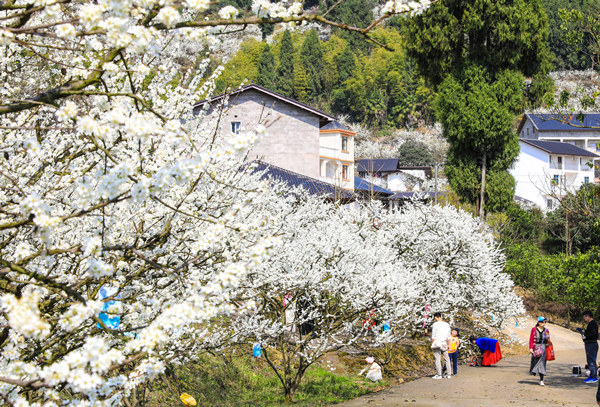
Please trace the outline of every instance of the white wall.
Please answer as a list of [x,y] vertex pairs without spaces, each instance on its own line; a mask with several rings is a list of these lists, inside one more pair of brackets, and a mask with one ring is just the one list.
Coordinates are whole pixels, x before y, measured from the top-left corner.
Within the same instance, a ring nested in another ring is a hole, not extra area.
[[[549,154],[526,143],[520,142],[521,151],[510,172],[516,180],[516,189],[515,194],[533,202],[543,210],[548,210],[547,201],[554,195],[559,195],[567,191],[574,192],[584,183],[585,177],[589,177],[589,181],[593,183],[593,170],[584,164],[589,161],[589,157],[582,157],[581,170],[577,170],[580,156],[563,156],[563,169],[556,169],[557,156],[552,155],[553,166],[549,164]],[[551,181],[556,174],[559,178],[559,185],[555,184]]]

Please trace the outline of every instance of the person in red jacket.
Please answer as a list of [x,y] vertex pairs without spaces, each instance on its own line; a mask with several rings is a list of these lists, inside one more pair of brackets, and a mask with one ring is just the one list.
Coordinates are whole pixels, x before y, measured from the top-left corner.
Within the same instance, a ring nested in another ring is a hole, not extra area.
[[532,355],[530,369],[530,374],[534,375],[539,374],[540,380],[539,384],[544,386],[544,377],[546,374],[546,346],[550,339],[549,331],[546,327],[546,318],[540,316],[536,325],[532,328],[530,336],[529,345],[530,351]]

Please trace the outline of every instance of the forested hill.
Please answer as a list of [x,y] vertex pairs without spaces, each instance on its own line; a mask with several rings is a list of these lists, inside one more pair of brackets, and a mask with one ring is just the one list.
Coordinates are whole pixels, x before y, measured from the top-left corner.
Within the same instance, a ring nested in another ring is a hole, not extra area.
[[[244,38],[239,49],[225,64],[225,69],[217,83],[216,93],[251,81],[338,115],[345,115],[349,120],[383,131],[400,128],[413,128],[432,124],[435,120],[433,109],[434,92],[417,71],[416,62],[407,56],[406,19],[396,16],[374,31],[372,37],[388,49],[368,41],[360,35],[342,30],[312,26],[299,28],[289,31],[280,27],[263,26],[259,35]],[[566,30],[575,24],[563,15],[562,20],[560,9],[577,10],[588,16],[595,0],[540,0],[549,18],[547,45],[549,56],[548,70],[580,70],[592,68],[594,64],[592,56],[597,54],[593,34],[582,34],[583,47],[572,46]],[[379,11],[382,2],[370,0],[344,0],[333,9],[328,18],[363,28]],[[334,4],[334,0],[314,0],[305,2],[305,8],[316,7],[327,10]],[[249,0],[231,0],[228,2],[241,10],[248,10],[251,5]],[[213,68],[224,62],[222,57],[215,55],[212,62]]]

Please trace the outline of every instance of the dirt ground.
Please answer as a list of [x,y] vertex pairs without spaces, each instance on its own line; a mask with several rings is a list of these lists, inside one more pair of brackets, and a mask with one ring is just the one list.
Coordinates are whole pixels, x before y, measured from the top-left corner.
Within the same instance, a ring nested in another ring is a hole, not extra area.
[[[539,379],[528,374],[530,355],[523,355],[506,357],[497,364],[489,367],[472,367],[464,365],[459,365],[458,374],[450,379],[434,380],[429,376],[387,389],[381,392],[343,403],[343,407],[376,406],[399,406],[432,407],[458,406],[473,407],[512,406],[575,406],[586,407],[597,406],[595,399],[597,385],[584,383],[585,377],[572,377],[572,366],[576,365],[585,366],[585,354],[580,335],[558,326],[547,324],[555,348],[556,360],[547,363],[547,375],[544,386],[539,386]],[[528,341],[530,331],[535,322],[531,319],[518,327],[506,328],[511,332]]]

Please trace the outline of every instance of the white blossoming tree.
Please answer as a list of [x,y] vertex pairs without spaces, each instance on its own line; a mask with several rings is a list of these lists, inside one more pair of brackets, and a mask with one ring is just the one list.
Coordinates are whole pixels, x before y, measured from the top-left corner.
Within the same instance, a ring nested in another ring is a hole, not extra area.
[[[212,317],[232,310],[230,297],[243,276],[266,260],[278,238],[273,228],[264,228],[267,218],[259,203],[273,198],[248,172],[240,169],[239,160],[265,129],[260,127],[247,133],[222,137],[216,122],[191,115],[191,104],[209,95],[222,68],[209,71],[209,53],[218,48],[222,38],[250,24],[315,22],[341,26],[322,15],[304,13],[300,2],[254,1],[251,15],[239,19],[237,10],[229,6],[213,12],[207,0],[100,0],[92,2],[65,0],[5,0],[0,5],[0,331],[0,396],[7,405],[119,405],[141,384],[159,374],[168,360],[181,360],[210,341],[211,331],[197,328]],[[384,15],[420,12],[429,5],[429,0],[414,1],[394,0],[385,5]],[[377,20],[369,28],[346,28],[368,35]]]
[[513,283],[503,271],[504,258],[490,234],[481,231],[479,222],[470,215],[453,208],[419,204],[409,205],[397,212],[390,212],[374,202],[357,210],[343,210],[312,197],[294,194],[284,199],[266,201],[262,210],[271,215],[265,229],[272,228],[281,240],[281,245],[256,268],[246,274],[237,288],[236,300],[242,304],[251,301],[254,305],[232,323],[233,336],[261,344],[266,361],[280,379],[286,398],[291,401],[307,368],[328,353],[350,345],[365,349],[395,341],[412,332],[423,320],[426,307],[442,312],[451,319],[458,315],[467,314],[475,316],[483,326],[500,325],[505,319],[519,315],[524,311],[521,300],[512,292]]

